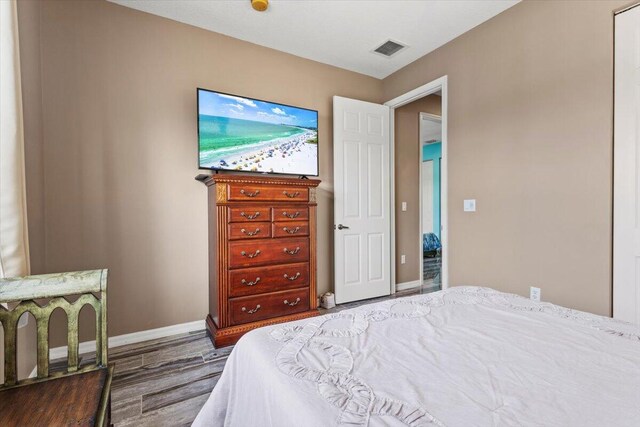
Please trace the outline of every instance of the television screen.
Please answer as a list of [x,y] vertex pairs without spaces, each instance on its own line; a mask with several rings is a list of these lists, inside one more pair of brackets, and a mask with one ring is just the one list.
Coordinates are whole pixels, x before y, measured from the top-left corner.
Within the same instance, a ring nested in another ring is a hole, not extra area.
[[198,90],[199,167],[209,169],[314,176],[318,176],[318,115],[317,111],[201,89]]

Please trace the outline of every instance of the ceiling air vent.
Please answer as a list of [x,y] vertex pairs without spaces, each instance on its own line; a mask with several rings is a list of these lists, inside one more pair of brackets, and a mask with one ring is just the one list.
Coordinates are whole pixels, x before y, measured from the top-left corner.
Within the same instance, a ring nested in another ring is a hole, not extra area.
[[389,40],[384,43],[372,51],[386,57],[390,57],[406,47],[406,46],[400,43],[390,40]]

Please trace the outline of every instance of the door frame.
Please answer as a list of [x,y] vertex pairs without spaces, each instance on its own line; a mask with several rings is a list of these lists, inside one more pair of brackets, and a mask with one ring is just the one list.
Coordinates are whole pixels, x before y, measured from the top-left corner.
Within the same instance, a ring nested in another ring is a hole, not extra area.
[[[390,134],[390,202],[392,207],[391,212],[391,294],[396,292],[396,226],[395,209],[396,205],[395,190],[395,109],[441,90],[442,100],[442,149],[441,172],[441,233],[442,255],[441,290],[449,287],[448,274],[448,255],[449,251],[448,228],[448,76],[445,75],[384,103],[390,110],[389,128]],[[421,286],[423,273],[420,268],[420,282],[417,286]]]
[[[420,155],[418,159],[419,171],[419,225],[420,233],[419,235],[420,239],[418,243],[419,247],[419,261],[418,265],[423,266],[424,260],[422,238],[424,234],[423,223],[423,180],[422,167],[424,162],[423,157],[423,152],[424,146],[428,145],[419,138]],[[439,121],[442,129],[442,117],[431,113],[419,112],[419,134],[421,131],[422,121],[423,117]],[[424,268],[420,268],[420,276],[419,280],[421,286],[424,282]],[[442,214],[442,201],[440,204],[440,214]],[[441,226],[440,234],[442,237],[442,224]],[[440,166],[442,169],[442,159],[440,162]],[[442,199],[442,188],[441,190],[441,201]],[[442,244],[443,249],[444,251],[444,246]],[[442,141],[441,146],[442,148]]]
[[[637,2],[613,11],[613,81],[612,92],[613,96],[612,115],[613,124],[612,133],[613,151],[612,186],[611,205],[612,209],[611,216],[611,289],[610,306],[612,318],[634,323],[640,325],[640,298],[636,282],[634,292],[630,292],[625,287],[624,279],[618,278],[625,275],[619,271],[620,257],[625,258],[617,246],[620,239],[616,237],[619,233],[616,226],[620,222],[619,215],[619,205],[624,204],[619,200],[624,198],[618,195],[620,188],[618,173],[620,160],[619,148],[621,139],[618,135],[625,132],[618,132],[619,123],[618,110],[617,84],[619,80],[617,75],[618,71],[617,63],[618,57],[618,19],[619,15],[627,13],[640,6]],[[631,319],[625,311],[624,302],[633,298],[629,293],[635,293],[635,319]],[[620,312],[624,313],[620,317]],[[636,173],[638,167],[636,164]]]

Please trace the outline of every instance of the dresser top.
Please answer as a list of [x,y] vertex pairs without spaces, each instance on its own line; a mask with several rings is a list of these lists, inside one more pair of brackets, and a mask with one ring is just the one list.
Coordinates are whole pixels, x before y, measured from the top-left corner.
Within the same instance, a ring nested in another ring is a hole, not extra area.
[[221,174],[214,174],[202,181],[208,186],[211,186],[220,183],[256,184],[263,184],[295,186],[310,187],[317,187],[321,181],[317,179],[311,179],[293,178],[281,177],[270,175],[243,175]]

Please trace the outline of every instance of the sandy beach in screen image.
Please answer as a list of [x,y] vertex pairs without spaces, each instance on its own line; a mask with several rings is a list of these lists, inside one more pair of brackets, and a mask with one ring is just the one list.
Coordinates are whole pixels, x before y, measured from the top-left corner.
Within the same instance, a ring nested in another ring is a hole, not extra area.
[[317,175],[318,144],[307,142],[311,140],[317,141],[317,131],[307,130],[304,133],[288,137],[280,138],[251,146],[240,152],[216,155],[209,163],[210,167],[217,169],[288,174]]

